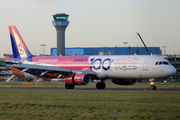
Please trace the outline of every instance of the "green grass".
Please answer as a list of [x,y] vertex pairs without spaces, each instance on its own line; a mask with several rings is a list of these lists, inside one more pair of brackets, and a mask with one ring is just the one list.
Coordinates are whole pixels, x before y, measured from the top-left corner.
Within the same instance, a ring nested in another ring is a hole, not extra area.
[[0,119],[7,120],[13,119],[14,120],[34,119],[41,120],[85,120],[83,119],[92,120],[119,120],[123,119],[128,120],[137,120],[141,119],[143,120],[147,119],[158,120],[164,119],[167,120],[171,120],[180,119],[180,96],[179,92],[134,92],[119,92],[87,91],[27,91],[21,91],[17,90],[13,91],[9,90],[0,90]]

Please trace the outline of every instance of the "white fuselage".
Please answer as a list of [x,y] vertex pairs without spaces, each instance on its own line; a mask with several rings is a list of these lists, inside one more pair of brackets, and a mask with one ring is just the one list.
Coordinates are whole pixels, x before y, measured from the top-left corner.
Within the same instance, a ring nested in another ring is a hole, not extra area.
[[[161,57],[156,56],[144,55],[139,56],[139,55],[130,55],[126,56],[92,56],[89,58],[91,63],[92,60],[92,66],[93,72],[94,70],[98,77],[103,78],[109,78],[113,79],[124,78],[138,79],[151,78],[160,78],[167,77],[171,75],[176,73],[176,69],[165,59]],[[166,64],[156,65],[156,62],[165,62]]]
[[117,56],[113,55],[115,56],[76,56],[48,57],[36,57],[32,58],[32,62],[25,61],[22,63],[28,64],[32,64],[44,66],[53,66],[65,68],[71,70],[80,70],[81,72],[94,71],[95,74],[98,78],[103,79],[125,79],[123,78],[132,79],[145,79],[158,78],[162,78],[167,77],[176,73],[176,69],[165,59],[161,57],[157,56],[145,55],[123,55]]

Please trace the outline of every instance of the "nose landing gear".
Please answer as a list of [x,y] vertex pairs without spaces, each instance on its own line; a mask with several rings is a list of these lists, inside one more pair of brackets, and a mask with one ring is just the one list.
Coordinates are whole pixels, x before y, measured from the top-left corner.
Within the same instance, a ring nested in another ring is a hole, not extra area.
[[150,88],[152,90],[156,90],[156,87],[154,83],[152,81]]

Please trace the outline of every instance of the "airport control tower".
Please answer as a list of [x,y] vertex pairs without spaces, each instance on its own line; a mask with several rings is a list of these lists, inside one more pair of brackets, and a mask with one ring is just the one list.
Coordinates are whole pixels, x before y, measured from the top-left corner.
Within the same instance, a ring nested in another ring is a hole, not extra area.
[[52,21],[52,22],[55,27],[57,31],[57,56],[61,56],[59,55],[65,56],[65,33],[66,27],[67,27],[69,23],[68,18],[69,15],[68,15],[64,13],[58,13],[54,15],[53,14],[54,21]]

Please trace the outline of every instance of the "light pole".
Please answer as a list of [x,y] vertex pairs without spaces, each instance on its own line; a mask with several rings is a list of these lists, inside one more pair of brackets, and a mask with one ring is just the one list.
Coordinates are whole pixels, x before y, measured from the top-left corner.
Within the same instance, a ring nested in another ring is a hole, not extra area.
[[164,42],[165,44],[165,53],[163,54],[166,54],[166,43],[168,42]]
[[177,53],[179,56],[179,45],[177,45],[177,51],[178,49]]
[[175,54],[175,44],[173,44],[174,46],[174,56]]
[[164,50],[164,56],[165,54],[165,50],[166,46],[162,46]]
[[42,44],[39,46],[43,46],[43,56],[44,54],[44,46],[48,46],[46,44]]
[[126,54],[126,44],[128,44],[128,42],[123,42],[124,45],[125,43],[125,56]]

